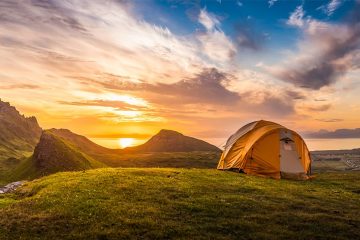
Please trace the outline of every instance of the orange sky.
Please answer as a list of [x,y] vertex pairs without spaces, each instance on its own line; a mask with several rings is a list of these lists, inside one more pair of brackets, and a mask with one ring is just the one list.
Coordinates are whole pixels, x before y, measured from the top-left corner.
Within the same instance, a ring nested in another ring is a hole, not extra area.
[[[298,131],[316,131],[320,129],[358,128],[360,119],[359,72],[357,68],[351,68],[333,83],[317,89],[304,88],[278,78],[289,61],[295,62],[310,58],[309,52],[320,55],[327,49],[318,48],[314,53],[309,46],[318,44],[313,32],[314,22],[305,29],[300,29],[304,36],[298,41],[299,48],[292,51],[284,49],[284,62],[273,65],[259,61],[257,65],[247,66],[237,60],[246,56],[221,29],[221,21],[204,9],[199,12],[197,23],[206,30],[201,36],[177,34],[165,27],[150,23],[138,16],[130,3],[99,4],[95,1],[83,6],[68,6],[64,2],[61,9],[69,9],[66,16],[57,12],[52,19],[47,10],[24,4],[16,16],[12,15],[10,20],[0,25],[0,98],[9,102],[27,115],[35,115],[43,128],[66,128],[93,138],[119,138],[124,137],[147,138],[163,128],[172,129],[200,138],[225,138],[249,121],[261,119],[272,120]],[[64,26],[65,20],[57,20],[57,15],[78,21],[77,26]],[[337,60],[336,64],[346,64],[357,56],[346,56]],[[327,28],[340,28],[326,23]],[[33,22],[26,24],[27,18],[31,18]]]

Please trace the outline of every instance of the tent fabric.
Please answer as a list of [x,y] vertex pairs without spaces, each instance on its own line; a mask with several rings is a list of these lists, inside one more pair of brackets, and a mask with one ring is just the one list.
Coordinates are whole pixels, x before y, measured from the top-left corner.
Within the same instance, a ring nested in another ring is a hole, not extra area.
[[224,153],[225,151],[225,156],[227,153],[231,148],[236,141],[241,137],[253,129],[257,123],[257,121],[255,121],[247,124],[239,129],[236,133],[230,136],[226,143]]
[[303,177],[309,172],[311,160],[308,149],[303,139],[295,132],[286,128],[279,124],[269,121],[262,120],[250,123],[241,128],[234,134],[228,140],[222,155],[219,161],[217,168],[221,170],[240,170],[248,174],[270,177],[278,179],[284,176],[294,175]]

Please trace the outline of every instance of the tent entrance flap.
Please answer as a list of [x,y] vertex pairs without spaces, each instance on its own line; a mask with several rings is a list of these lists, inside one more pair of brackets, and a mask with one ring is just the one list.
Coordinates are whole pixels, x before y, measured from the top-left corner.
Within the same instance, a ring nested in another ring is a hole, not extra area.
[[296,149],[295,143],[291,132],[283,128],[280,132],[280,170],[281,172],[292,173],[303,173],[304,171],[303,167],[300,161],[300,157]]

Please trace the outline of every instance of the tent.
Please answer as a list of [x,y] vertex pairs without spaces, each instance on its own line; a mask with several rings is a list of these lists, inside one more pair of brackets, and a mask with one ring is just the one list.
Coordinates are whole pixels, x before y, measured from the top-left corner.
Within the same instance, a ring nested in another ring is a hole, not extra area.
[[248,123],[237,131],[237,132],[230,136],[227,141],[217,167],[219,170],[234,170],[252,175],[256,175],[274,178],[276,179],[285,178],[308,179],[311,167],[311,158],[307,147],[304,141],[299,134],[276,123],[263,120]]

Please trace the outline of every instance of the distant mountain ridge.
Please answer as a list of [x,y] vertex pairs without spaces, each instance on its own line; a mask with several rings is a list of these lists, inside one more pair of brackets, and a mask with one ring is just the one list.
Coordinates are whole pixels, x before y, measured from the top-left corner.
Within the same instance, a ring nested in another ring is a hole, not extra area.
[[35,117],[26,117],[22,115],[9,103],[0,100],[0,182],[7,182],[11,180],[31,179],[61,171],[76,171],[104,167],[192,167],[206,168],[215,166],[220,152],[219,148],[206,142],[192,137],[186,136],[176,131],[164,129],[152,137],[144,144],[124,149],[109,149],[93,142],[84,136],[74,133],[67,129],[56,129],[42,130]]
[[21,158],[30,154],[34,149],[40,138],[42,130],[37,121],[36,117],[26,117],[18,112],[15,107],[11,106],[10,103],[1,101],[0,98],[0,160],[11,158]]
[[356,148],[354,149],[350,149],[334,150],[319,150],[311,151],[312,154],[326,154],[324,155],[329,154],[356,154],[360,155],[360,148]]
[[150,138],[147,142],[141,145],[132,147],[125,148],[123,152],[181,152],[204,151],[211,151],[220,152],[221,150],[215,146],[208,143],[202,140],[197,139],[192,137],[186,136],[178,132],[171,130],[162,129],[159,133]]

